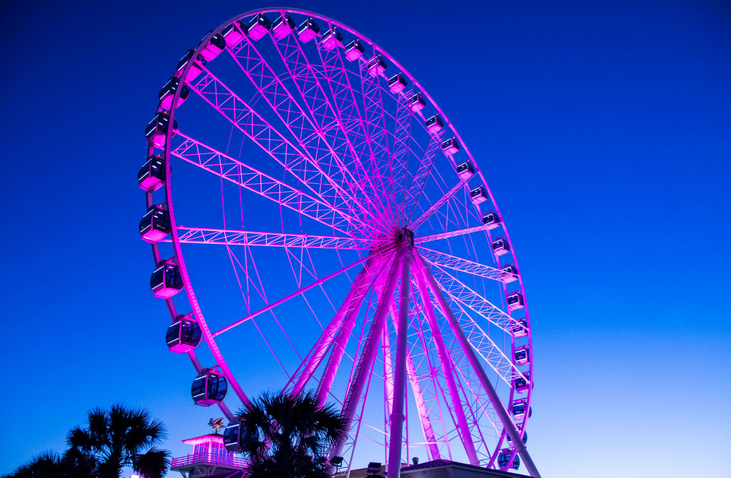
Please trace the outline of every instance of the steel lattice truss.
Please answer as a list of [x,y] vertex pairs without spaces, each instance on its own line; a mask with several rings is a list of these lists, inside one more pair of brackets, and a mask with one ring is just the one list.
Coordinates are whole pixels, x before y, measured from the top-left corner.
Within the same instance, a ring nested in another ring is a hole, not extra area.
[[401,461],[440,458],[507,470],[519,454],[533,476],[539,476],[522,442],[532,397],[532,341],[522,279],[507,231],[480,168],[452,124],[420,84],[394,59],[364,36],[333,20],[306,12],[269,10],[241,15],[212,31],[181,63],[170,83],[162,90],[156,119],[147,130],[150,160],[139,173],[149,212],[139,226],[144,239],[151,243],[157,269],[150,282],[157,296],[165,298],[175,324],[185,317],[200,328],[206,346],[170,348],[188,355],[200,375],[217,374],[234,391],[224,400],[195,400],[200,405],[217,404],[231,422],[236,420],[226,402],[245,406],[261,389],[275,388],[291,394],[311,390],[321,403],[335,402],[349,426],[348,438],[330,449],[331,456],[343,456],[345,469],[383,458],[391,476],[398,476]]

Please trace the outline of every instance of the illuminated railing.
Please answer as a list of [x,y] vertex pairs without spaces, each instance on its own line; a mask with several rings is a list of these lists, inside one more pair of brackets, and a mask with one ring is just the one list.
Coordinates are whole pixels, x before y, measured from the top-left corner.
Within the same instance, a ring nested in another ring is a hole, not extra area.
[[224,455],[207,452],[205,453],[198,453],[186,455],[187,456],[172,459],[171,467],[178,467],[196,464],[209,464],[233,466],[234,467],[243,468],[247,465],[247,461],[241,458],[230,455]]

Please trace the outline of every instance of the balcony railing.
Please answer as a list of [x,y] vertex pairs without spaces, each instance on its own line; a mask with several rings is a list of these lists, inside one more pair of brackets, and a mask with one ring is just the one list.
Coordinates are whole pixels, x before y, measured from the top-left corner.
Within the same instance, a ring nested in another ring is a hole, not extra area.
[[239,468],[245,468],[248,462],[242,458],[241,458],[230,455],[224,455],[206,452],[186,455],[187,456],[172,459],[171,467],[178,467],[199,464],[208,464],[229,466]]

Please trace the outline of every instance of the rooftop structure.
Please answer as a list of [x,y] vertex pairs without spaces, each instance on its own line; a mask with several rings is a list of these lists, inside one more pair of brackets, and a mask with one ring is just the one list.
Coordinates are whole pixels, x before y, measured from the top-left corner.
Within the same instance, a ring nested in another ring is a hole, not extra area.
[[182,457],[173,458],[170,470],[179,472],[186,478],[206,477],[213,478],[220,476],[235,478],[240,477],[244,469],[247,461],[234,453],[227,451],[223,444],[223,436],[218,434],[208,434],[201,436],[183,440],[183,444],[193,445],[193,453]]

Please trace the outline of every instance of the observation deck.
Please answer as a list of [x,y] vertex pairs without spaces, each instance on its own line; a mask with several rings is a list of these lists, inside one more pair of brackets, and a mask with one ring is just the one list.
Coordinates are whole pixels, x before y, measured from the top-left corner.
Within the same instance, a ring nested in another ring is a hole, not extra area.
[[216,434],[208,434],[203,436],[183,440],[183,444],[193,445],[193,453],[180,457],[172,458],[170,471],[177,471],[189,478],[193,478],[201,476],[215,476],[220,473],[226,472],[226,476],[238,476],[232,473],[245,470],[247,461],[233,453],[226,450],[223,444],[223,436]]

